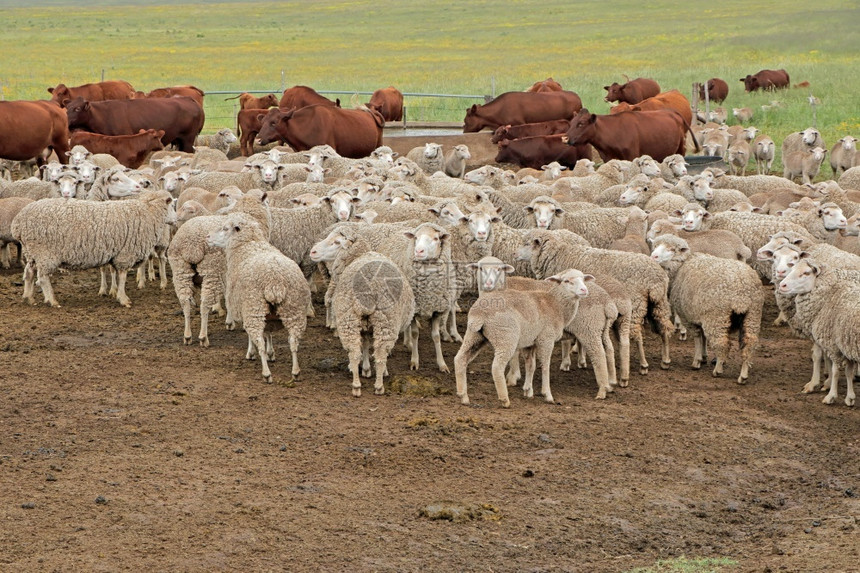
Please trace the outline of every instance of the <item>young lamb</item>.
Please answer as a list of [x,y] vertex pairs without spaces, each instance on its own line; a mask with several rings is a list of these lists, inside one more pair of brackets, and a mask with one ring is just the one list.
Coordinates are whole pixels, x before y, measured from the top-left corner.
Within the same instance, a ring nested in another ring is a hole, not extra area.
[[783,175],[786,179],[791,180],[801,177],[804,184],[809,184],[818,173],[827,153],[826,149],[818,146],[809,149],[798,151],[793,151],[783,155],[784,172]]
[[594,278],[589,275],[562,278],[554,275],[548,279],[557,285],[549,291],[520,291],[509,289],[483,293],[469,310],[466,331],[463,342],[455,358],[455,373],[457,392],[462,404],[470,404],[467,389],[467,367],[488,341],[493,347],[492,375],[499,400],[506,409],[510,406],[504,369],[518,351],[526,351],[526,378],[523,392],[528,397],[533,397],[532,380],[536,361],[540,362],[542,379],[541,393],[547,402],[554,402],[550,386],[550,359],[555,342],[561,338],[565,327],[576,316],[580,298],[589,295],[586,282]]
[[471,159],[471,155],[467,145],[463,144],[457,144],[445,154],[444,165],[444,171],[448,176],[461,179],[465,176],[467,161]]
[[307,309],[311,303],[310,289],[298,265],[279,251],[268,242],[263,227],[253,218],[243,213],[230,213],[223,221],[219,230],[209,233],[207,241],[211,246],[224,248],[226,264],[225,291],[227,305],[235,321],[242,324],[249,338],[246,359],[253,359],[255,352],[259,354],[262,365],[262,376],[269,384],[273,381],[267,360],[274,360],[274,349],[270,332],[266,333],[266,326],[278,320],[287,329],[292,357],[292,378],[299,376],[298,348],[307,326]]
[[858,164],[858,157],[856,149],[857,137],[845,136],[835,144],[830,153],[830,164],[834,178],[839,176],[842,173]]
[[726,161],[729,165],[732,175],[745,175],[746,170],[751,154],[751,148],[749,143],[744,140],[740,140],[733,143],[728,147],[726,155]]
[[754,140],[752,146],[752,151],[756,164],[756,171],[758,175],[765,175],[770,173],[775,156],[775,143],[771,138],[765,135],[759,135]]
[[426,173],[431,175],[437,171],[443,171],[445,167],[445,157],[441,144],[427,142],[423,147],[416,147],[412,149],[407,153],[406,158],[414,162]]
[[71,270],[83,270],[111,263],[118,273],[117,299],[122,306],[130,307],[131,302],[125,292],[126,272],[146,259],[161,238],[165,224],[174,224],[176,219],[173,198],[165,191],[143,191],[136,200],[99,202],[52,199],[34,202],[24,207],[12,222],[12,237],[21,243],[26,264],[24,274],[24,298],[34,304],[35,282],[37,278],[43,292],[45,303],[59,308],[50,280],[51,274],[60,267]]
[[751,358],[758,342],[764,298],[760,280],[755,271],[745,263],[700,253],[692,253],[686,241],[673,235],[663,235],[655,238],[652,259],[658,262],[667,271],[670,281],[669,298],[673,309],[684,327],[692,330],[695,343],[695,350],[692,367],[698,370],[706,360],[706,348],[709,343],[715,351],[717,361],[713,373],[714,377],[721,375],[729,350],[729,333],[738,328],[742,363],[741,370],[737,382],[743,384],[747,382]]

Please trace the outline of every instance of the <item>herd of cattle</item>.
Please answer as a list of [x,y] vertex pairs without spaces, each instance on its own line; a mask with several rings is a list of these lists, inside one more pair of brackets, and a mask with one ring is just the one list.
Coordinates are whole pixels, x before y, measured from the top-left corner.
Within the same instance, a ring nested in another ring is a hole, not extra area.
[[[394,87],[378,90],[367,104],[348,110],[303,85],[287,89],[281,98],[241,94],[238,122],[242,160],[234,163],[195,144],[204,123],[203,91],[188,85],[142,93],[122,81],[50,88],[51,101],[0,102],[0,159],[44,162],[52,151],[61,164],[79,161],[75,154],[107,154],[135,168],[149,158],[148,173],[109,168],[93,186],[104,194],[95,201],[17,199],[11,218],[0,203],[0,242],[7,224],[24,262],[24,297],[32,303],[38,283],[48,304],[57,305],[48,277],[59,268],[103,268],[101,295],[107,293],[106,270],[119,270],[115,296],[126,307],[125,272],[142,264],[155,253],[165,288],[167,257],[185,318],[185,343],[191,343],[191,305],[200,282],[201,344],[208,345],[208,317],[226,293],[228,322],[243,322],[249,336],[248,357],[258,352],[267,381],[271,341],[262,336],[268,313],[275,312],[289,329],[294,374],[298,373],[296,350],[310,309],[306,282],[321,263],[328,268],[327,325],[334,327],[349,352],[354,394],[360,394],[359,370],[369,376],[370,324],[383,319],[372,334],[380,393],[386,357],[401,332],[413,351],[411,366],[417,368],[418,317],[430,318],[438,369],[448,372],[439,340],[460,340],[455,319],[459,295],[474,290],[479,297],[469,312],[467,331],[455,362],[458,396],[467,404],[465,369],[477,350],[489,341],[496,351],[492,375],[501,401],[509,406],[506,387],[519,369],[518,350],[526,355],[526,395],[531,396],[536,359],[542,363],[543,395],[550,402],[548,354],[563,332],[573,335],[593,363],[601,397],[629,379],[631,340],[638,347],[641,373],[648,373],[641,333],[646,314],[660,327],[662,341],[661,367],[668,367],[671,311],[696,340],[695,368],[700,368],[709,345],[717,355],[716,375],[723,371],[730,328],[740,327],[743,362],[738,382],[745,383],[760,324],[763,296],[758,279],[773,280],[784,293],[816,301],[814,278],[849,293],[835,302],[840,319],[857,313],[860,303],[856,274],[828,275],[818,260],[860,271],[857,238],[860,192],[830,184],[802,186],[775,176],[732,177],[717,169],[692,178],[683,166],[688,141],[699,150],[690,103],[677,89],[663,92],[654,80],[639,78],[606,86],[606,101],[618,102],[606,116],[589,113],[578,95],[548,77],[524,92],[509,92],[466,111],[464,133],[491,129],[500,152],[495,160],[545,170],[514,173],[488,165],[465,174],[466,149],[450,151],[459,166],[451,172],[438,144],[429,143],[398,159],[382,140],[384,124],[402,118],[404,96]],[[818,355],[832,360],[829,403],[835,399],[839,367],[845,366],[849,387],[846,403],[853,406],[853,368],[860,356],[852,319],[833,325],[833,308],[803,307],[777,295],[782,318],[815,342]],[[742,79],[747,91],[788,87],[788,74],[766,70]],[[704,96],[717,104],[727,98],[727,83],[714,77],[701,87]],[[513,270],[558,284],[512,281],[506,292],[491,293]],[[823,145],[815,129],[794,134],[801,148]],[[179,230],[171,234],[176,202],[184,207]],[[254,155],[254,144],[289,144]],[[653,252],[645,240],[648,227],[667,233],[653,237]],[[618,374],[610,333],[619,336]],[[137,193],[141,201],[106,201]],[[181,193],[165,180],[189,183]],[[595,172],[591,159],[598,154],[604,164]],[[723,282],[711,279],[718,268]]]

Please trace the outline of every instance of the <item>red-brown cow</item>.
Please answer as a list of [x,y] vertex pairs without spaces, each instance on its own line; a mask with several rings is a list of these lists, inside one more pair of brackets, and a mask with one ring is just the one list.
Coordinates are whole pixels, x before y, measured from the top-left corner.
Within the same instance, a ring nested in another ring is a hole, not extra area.
[[779,88],[788,88],[790,84],[789,74],[783,69],[778,70],[762,70],[753,75],[749,75],[739,80],[745,84],[745,90],[747,93],[756,91],[760,89],[772,91]]
[[269,112],[268,108],[262,108],[258,109],[243,109],[238,112],[237,117],[237,132],[240,142],[240,151],[241,155],[248,157],[254,153],[253,145],[254,141],[262,126],[262,118]]
[[264,145],[277,140],[285,141],[297,151],[307,150],[317,145],[329,145],[344,157],[361,158],[369,156],[371,152],[381,145],[384,120],[378,112],[367,108],[361,109],[345,109],[322,105],[315,105],[285,111],[273,108],[262,118],[262,126],[257,138]]
[[[642,155],[649,155],[658,162],[673,154],[685,155],[686,133],[690,127],[678,113],[673,110],[643,111],[610,115],[592,115],[587,109],[583,109],[571,122],[571,127],[567,134],[568,144],[572,145],[589,143],[596,149],[604,161],[615,159],[632,160]],[[694,137],[697,152],[698,144]]]
[[70,87],[62,83],[53,88],[47,88],[47,91],[52,94],[51,100],[57,102],[61,107],[65,107],[68,101],[80,97],[89,101],[102,101],[115,99],[126,100],[135,98],[135,91],[129,82],[118,80],[111,80],[102,82],[92,83],[74,87]]
[[692,121],[692,112],[689,100],[679,90],[670,90],[644,100],[637,104],[632,105],[622,102],[610,108],[610,114],[615,114],[627,111],[654,111],[664,109],[671,109],[677,111],[689,125]]
[[271,107],[277,107],[279,103],[278,98],[273,94],[269,94],[262,97],[258,97],[246,92],[244,92],[239,95],[231,98],[226,98],[225,101],[238,98],[240,106],[240,110],[253,109],[261,109],[266,110]]
[[403,95],[396,87],[390,86],[387,88],[379,89],[373,92],[370,102],[366,104],[369,108],[374,109],[380,113],[386,121],[401,121],[403,117]]
[[285,90],[279,102],[278,107],[285,109],[296,108],[300,108],[312,105],[323,105],[335,107],[340,107],[340,99],[336,99],[334,102],[323,96],[310,87],[298,85]]
[[68,125],[71,130],[76,128],[106,135],[135,135],[142,129],[153,129],[166,131],[162,139],[163,146],[174,144],[179,151],[194,152],[193,143],[203,127],[205,118],[203,110],[192,98],[184,97],[119,100],[92,102],[76,98],[67,104]]
[[504,140],[511,140],[542,135],[546,135],[563,134],[567,132],[570,126],[569,120],[563,119],[544,122],[531,123],[516,125],[504,125],[497,128],[494,133],[491,139],[492,143],[498,143]]
[[137,169],[152,151],[157,151],[164,148],[161,139],[164,135],[164,130],[140,130],[138,134],[130,135],[111,136],[83,131],[76,131],[71,133],[70,146],[81,145],[92,153],[103,153],[111,155],[117,159],[120,164],[133,169]]
[[705,99],[705,89],[707,88],[709,102],[722,103],[727,97],[729,90],[728,84],[724,80],[717,78],[710,78],[705,85],[699,84],[699,97],[703,102]]
[[505,92],[492,101],[484,105],[474,105],[468,110],[464,119],[464,133],[477,132],[485,128],[495,129],[502,125],[514,125],[572,118],[582,107],[582,101],[576,93],[569,91],[539,93],[523,92]]
[[570,145],[565,143],[566,135],[555,135],[527,137],[513,140],[504,140],[499,143],[499,151],[494,160],[498,163],[513,163],[521,166],[537,169],[554,161],[572,169],[580,158],[591,158],[592,154],[591,146],[586,144]]
[[603,86],[607,93],[604,101],[611,102],[617,101],[632,104],[636,104],[648,98],[658,95],[660,92],[660,87],[656,81],[646,78],[635,78],[622,85],[615,82],[609,86]]
[[66,153],[69,149],[69,130],[64,110],[53,101],[0,101],[0,158],[21,161],[36,159],[39,166],[45,163],[45,157],[53,150],[62,164],[69,162]]
[[197,87],[189,85],[185,85],[183,86],[176,86],[164,88],[158,88],[151,91],[145,96],[148,98],[168,98],[178,96],[186,96],[191,98],[203,108],[205,93]]
[[562,91],[563,89],[561,85],[551,77],[550,77],[542,81],[535,82],[526,92],[538,93],[557,91]]

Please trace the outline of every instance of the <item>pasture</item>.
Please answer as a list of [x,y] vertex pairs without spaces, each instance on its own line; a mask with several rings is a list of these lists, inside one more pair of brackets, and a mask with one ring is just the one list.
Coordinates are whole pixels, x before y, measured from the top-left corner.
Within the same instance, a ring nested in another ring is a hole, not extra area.
[[[53,280],[62,309],[24,303],[20,268],[0,269],[0,516],[0,571],[637,571],[854,571],[860,561],[859,409],[837,404],[821,404],[822,393],[799,394],[810,375],[809,343],[772,324],[778,312],[768,285],[761,337],[748,384],[736,385],[740,359],[734,341],[724,377],[691,368],[694,342],[672,339],[672,367],[659,369],[659,337],[648,331],[645,344],[652,371],[598,402],[592,369],[560,372],[557,352],[552,365],[554,405],[512,389],[510,410],[500,409],[490,377],[491,352],[487,349],[469,367],[471,407],[459,405],[452,376],[434,369],[429,328],[421,328],[422,369],[410,372],[408,352],[399,344],[391,355],[385,396],[374,396],[365,380],[363,396],[352,399],[344,349],[325,323],[321,291],[299,353],[302,375],[290,382],[285,334],[275,332],[274,385],[263,384],[257,361],[244,361],[247,336],[212,316],[210,348],[182,345],[182,315],[172,287],[129,288],[130,310],[97,295],[98,271],[57,273]],[[721,76],[731,85],[726,106],[756,109],[752,123],[776,140],[813,123],[809,95],[818,97],[817,124],[829,147],[842,135],[860,133],[860,100],[856,95],[860,50],[855,1],[678,3],[532,1],[467,3],[370,1],[168,3],[162,0],[37,0],[27,4],[0,0],[5,27],[0,96],[6,100],[47,98],[47,86],[121,78],[144,90],[185,83],[214,90],[278,90],[299,83],[325,90],[369,91],[392,84],[407,92],[483,95],[521,89],[549,75],[579,94],[591,111],[606,113],[602,87],[626,75],[655,77],[666,90]],[[764,68],[786,68],[793,82],[810,81],[811,88],[747,95],[737,78]],[[457,99],[406,100],[431,120],[461,121],[467,104]],[[208,96],[206,132],[232,124],[232,103]],[[460,345],[442,343],[449,366]]]

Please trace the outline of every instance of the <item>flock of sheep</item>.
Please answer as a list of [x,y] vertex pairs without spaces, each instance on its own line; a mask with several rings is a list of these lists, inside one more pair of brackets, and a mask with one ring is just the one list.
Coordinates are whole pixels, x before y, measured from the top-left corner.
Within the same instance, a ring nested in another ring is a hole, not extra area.
[[[0,245],[4,269],[14,263],[9,247],[16,245],[24,277],[24,298],[33,304],[38,284],[47,305],[59,306],[49,279],[56,270],[102,269],[100,293],[131,306],[125,287],[127,272],[136,266],[139,289],[158,272],[165,289],[169,264],[174,288],[184,315],[184,344],[191,344],[194,306],[200,308],[199,344],[209,346],[209,314],[225,315],[228,330],[241,325],[248,334],[247,358],[260,357],[264,379],[273,381],[268,362],[274,358],[273,327],[286,328],[292,357],[292,376],[300,374],[297,351],[313,308],[310,289],[326,278],[326,325],[335,330],[348,354],[353,396],[361,394],[361,378],[375,374],[374,392],[383,394],[388,358],[400,336],[411,353],[410,368],[419,369],[419,322],[427,320],[439,371],[450,372],[441,342],[462,342],[454,360],[457,395],[468,405],[467,365],[487,342],[493,347],[492,377],[502,406],[510,406],[508,388],[522,379],[524,396],[532,397],[534,372],[541,363],[541,394],[551,403],[550,358],[556,342],[562,341],[562,370],[570,369],[574,344],[579,365],[592,364],[600,398],[629,383],[631,341],[643,375],[650,369],[643,343],[643,324],[653,323],[661,337],[660,368],[669,368],[671,334],[692,335],[695,343],[693,369],[708,363],[708,348],[716,357],[713,375],[721,375],[729,357],[730,333],[739,331],[740,384],[748,379],[760,328],[767,281],[773,283],[781,322],[813,342],[813,375],[804,393],[821,387],[821,361],[829,370],[827,404],[836,401],[842,371],[847,382],[846,405],[854,405],[853,366],[860,361],[860,337],[856,336],[860,303],[860,177],[853,137],[844,137],[831,154],[835,179],[813,184],[826,148],[816,129],[791,134],[782,144],[785,177],[770,176],[766,158],[757,175],[731,175],[713,167],[691,176],[682,156],[672,156],[659,163],[645,155],[633,161],[610,160],[596,169],[592,160],[582,160],[570,171],[557,164],[512,172],[489,164],[467,172],[469,148],[459,144],[444,155],[442,146],[431,142],[401,157],[383,145],[365,159],[347,159],[325,145],[302,152],[277,147],[234,161],[226,155],[236,138],[224,129],[192,153],[158,151],[138,170],[123,168],[112,158],[73,148],[69,166],[45,165],[39,178],[13,178],[14,164],[0,175]],[[753,128],[732,129],[716,125],[702,135],[732,165],[736,155],[759,145]],[[468,310],[465,332],[460,334],[455,313]]]

